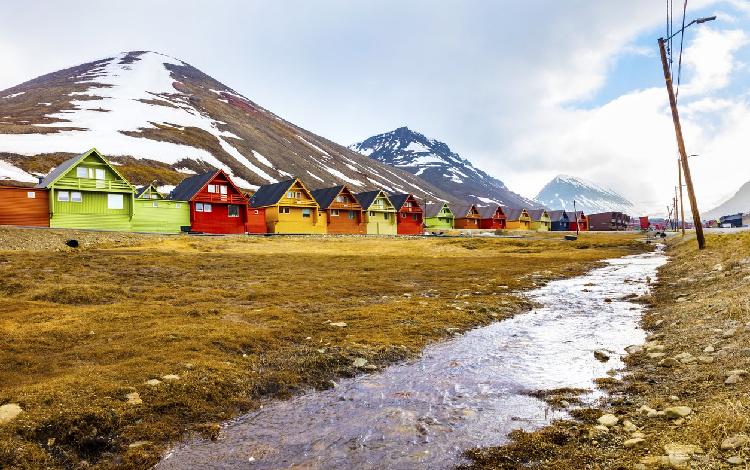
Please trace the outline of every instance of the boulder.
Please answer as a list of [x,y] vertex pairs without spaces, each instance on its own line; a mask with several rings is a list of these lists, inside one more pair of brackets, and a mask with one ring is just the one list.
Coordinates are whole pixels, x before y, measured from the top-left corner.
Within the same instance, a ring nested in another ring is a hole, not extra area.
[[353,366],[357,368],[361,368],[365,367],[368,363],[368,360],[365,359],[361,357],[357,357],[359,358],[355,358],[352,364]]
[[163,376],[162,379],[166,381],[171,381],[180,380],[180,376],[175,374],[169,374]]
[[156,386],[162,383],[163,382],[157,379],[151,379],[144,382],[148,385],[152,386]]
[[742,376],[736,374],[732,375],[731,375],[725,379],[724,384],[727,385],[733,385],[742,382],[743,380]]
[[596,350],[595,350],[593,354],[596,359],[602,362],[607,362],[610,358],[610,356],[608,352],[604,350],[600,349]]
[[750,439],[746,435],[740,434],[736,434],[726,438],[721,442],[720,447],[723,450],[727,450],[739,448],[744,447],[750,443]]
[[615,426],[618,422],[619,420],[615,415],[611,414],[608,413],[603,415],[599,418],[598,418],[597,422],[601,425],[609,427]]
[[685,406],[674,406],[676,407],[671,407],[664,409],[665,416],[669,419],[677,419],[686,417],[692,413],[692,408]]
[[22,408],[17,404],[14,403],[5,404],[0,407],[0,425],[11,421],[23,412]]
[[645,439],[638,437],[636,438],[632,438],[624,441],[623,444],[624,447],[629,448],[640,446],[643,446],[645,443]]
[[742,465],[746,462],[745,461],[742,457],[738,456],[734,456],[727,458],[726,462],[731,465],[736,466]]
[[639,353],[643,351],[643,346],[639,345],[630,345],[625,348],[625,351],[629,354],[634,354]]

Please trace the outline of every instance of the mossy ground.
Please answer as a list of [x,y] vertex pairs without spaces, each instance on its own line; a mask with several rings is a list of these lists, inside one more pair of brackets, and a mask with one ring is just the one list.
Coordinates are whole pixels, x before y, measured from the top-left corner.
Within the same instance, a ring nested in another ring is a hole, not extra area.
[[[578,242],[565,242],[551,234],[533,240],[513,239],[322,237],[192,237],[12,229],[1,229],[0,238],[0,330],[0,404],[17,403],[25,410],[17,419],[0,426],[0,467],[75,467],[80,466],[142,468],[155,464],[166,446],[192,432],[214,435],[220,422],[257,407],[263,398],[284,398],[307,388],[329,388],[333,379],[358,373],[351,362],[361,356],[379,367],[418,354],[426,344],[459,331],[505,318],[530,306],[518,292],[555,278],[580,274],[602,259],[633,253],[645,247],[634,235],[584,235]],[[81,248],[69,249],[62,243],[67,237],[81,240]],[[125,396],[137,391],[141,404],[129,404]],[[169,373],[179,375],[179,380],[163,380]],[[163,382],[154,386],[145,383],[153,378]]]
[[[513,432],[509,445],[467,452],[474,462],[473,468],[492,469],[542,468],[546,469],[719,468],[746,468],[746,463],[733,467],[728,460],[733,457],[739,462],[750,462],[750,445],[746,444],[732,449],[721,449],[722,440],[732,436],[750,436],[750,376],[745,375],[740,383],[724,384],[728,371],[750,369],[750,232],[707,236],[707,250],[698,251],[694,237],[674,238],[669,247],[670,262],[660,269],[659,280],[652,295],[639,299],[650,307],[641,321],[655,347],[663,346],[664,357],[652,357],[646,350],[626,356],[626,374],[623,381],[608,379],[599,384],[610,393],[601,407],[575,410],[572,420],[560,421],[537,432]],[[646,442],[626,448],[623,443],[634,435],[618,424],[607,433],[591,433],[596,421],[606,411],[635,423]],[[650,417],[638,410],[644,405],[657,410],[678,405],[690,407],[693,412],[682,422],[660,416]],[[674,449],[675,445],[699,446],[703,452],[682,459],[678,456],[670,462],[667,449]],[[686,362],[662,361],[683,353],[701,359]]]

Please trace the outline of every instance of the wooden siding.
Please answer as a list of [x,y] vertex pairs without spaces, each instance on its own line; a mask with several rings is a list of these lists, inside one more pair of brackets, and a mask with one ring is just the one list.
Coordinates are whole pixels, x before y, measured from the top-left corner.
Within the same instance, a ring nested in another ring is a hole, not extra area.
[[[36,226],[49,227],[49,210],[48,191],[44,189],[5,187],[0,187],[0,225]],[[33,197],[28,196],[33,193]]]
[[[245,196],[231,181],[225,173],[218,171],[192,198],[190,202],[190,223],[192,231],[204,233],[223,234],[241,234],[246,232],[248,216],[248,202]],[[225,193],[217,192],[209,192],[209,186],[215,186],[219,185],[227,187]],[[237,216],[229,216],[231,206],[237,206]],[[205,205],[210,203],[211,211],[205,211]],[[197,210],[199,203],[204,210]]]
[[266,207],[265,214],[268,233],[305,234],[326,234],[327,230],[325,214],[321,213],[317,203],[304,185],[297,179],[275,205]]
[[[50,227],[129,231],[133,204],[133,194],[117,193],[122,195],[123,205],[122,209],[108,209],[108,196],[112,193],[93,191],[81,191],[81,202],[63,201],[57,201],[60,189],[53,189],[49,192],[51,209]],[[69,190],[61,190],[70,193]]]
[[[366,230],[366,234],[379,235],[397,235],[398,233],[396,217],[396,213],[394,209],[388,210],[371,210],[365,212]],[[371,207],[375,207],[374,203]]]
[[253,234],[263,234],[267,233],[266,221],[265,212],[265,208],[256,208],[248,207],[247,210],[248,218],[247,216],[246,232]]
[[416,235],[424,233],[423,220],[423,210],[414,196],[410,194],[402,206],[399,210],[397,218],[397,233],[401,235]]
[[134,200],[134,208],[133,217],[131,223],[131,230],[138,232],[175,233],[181,232],[183,228],[190,229],[190,206],[188,202],[159,199],[147,199],[139,198]]

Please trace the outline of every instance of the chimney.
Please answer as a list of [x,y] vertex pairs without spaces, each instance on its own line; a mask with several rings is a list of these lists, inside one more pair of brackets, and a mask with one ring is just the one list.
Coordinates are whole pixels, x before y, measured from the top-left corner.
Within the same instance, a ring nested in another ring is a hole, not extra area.
[[45,177],[37,175],[39,176],[37,176],[38,184],[42,184],[42,183],[44,179],[44,178]]

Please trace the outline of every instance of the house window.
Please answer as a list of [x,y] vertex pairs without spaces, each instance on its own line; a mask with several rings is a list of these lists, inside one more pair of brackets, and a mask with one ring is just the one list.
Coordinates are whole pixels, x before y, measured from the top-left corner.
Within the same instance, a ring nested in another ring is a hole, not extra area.
[[70,193],[67,191],[58,191],[57,196],[57,200],[60,202],[68,202],[70,199]]
[[305,218],[310,218],[311,216],[311,210],[308,208],[302,210],[302,217]]
[[290,208],[288,207],[280,207],[279,210],[280,213],[285,214],[289,214],[290,212]]
[[338,217],[339,215],[339,210],[337,209],[332,209],[331,212],[331,216]]
[[232,218],[237,217],[239,217],[239,207],[240,206],[232,204],[228,205],[228,217]]
[[373,217],[375,216],[375,212],[374,211],[370,211],[369,214],[372,218]]
[[259,214],[259,210],[255,209],[257,210],[254,210],[254,214],[257,215]]
[[103,169],[95,169],[95,176],[97,180],[104,180],[105,178],[105,170]]
[[401,213],[401,217],[404,218],[406,218],[406,213]]
[[28,192],[27,193],[27,198],[34,199],[36,198],[36,193],[34,191],[30,191]]
[[206,212],[212,212],[212,205],[208,203],[204,203],[203,206],[203,211]]
[[348,217],[350,220],[354,220],[355,218],[355,211],[350,211],[349,210]]
[[418,214],[412,214],[412,218],[414,221],[418,221]]
[[287,193],[287,197],[291,199],[300,199],[302,196],[300,191],[290,191]]
[[405,205],[408,209],[409,208],[413,207],[413,203],[411,202],[406,202]]
[[195,211],[198,212],[203,212],[204,210],[204,204],[202,203],[196,203],[195,207]]
[[71,202],[75,202],[79,203],[82,202],[82,193],[80,192],[71,192],[70,194],[70,198]]
[[178,209],[181,208],[181,203],[175,203],[174,207]]
[[343,195],[340,195],[336,197],[336,201],[340,203],[345,203],[349,202],[348,198],[347,197]]
[[158,202],[154,201],[152,203],[152,207],[156,208],[157,206],[158,208]]
[[215,193],[217,192],[216,187],[216,185],[210,184],[209,184],[207,188],[207,191],[210,193]]
[[85,167],[80,167],[79,165],[76,170],[76,174],[78,178],[88,178],[88,171],[89,169]]
[[386,212],[384,213],[383,214],[385,220],[389,220],[389,214]]
[[122,194],[108,194],[108,209],[118,210],[123,209],[124,205],[124,199]]
[[159,196],[156,194],[151,194],[150,197],[152,199],[158,199]]

